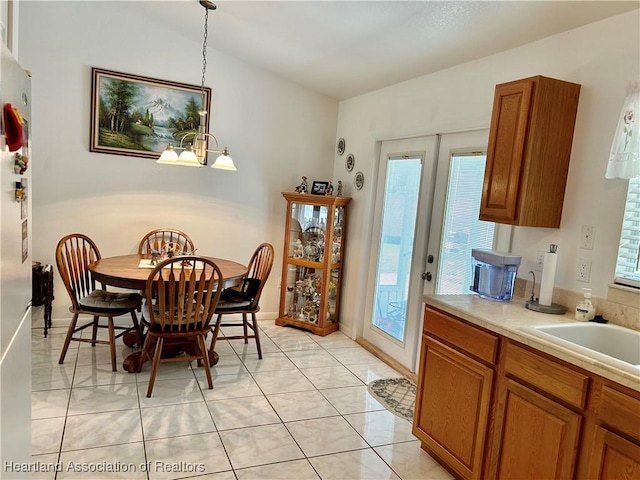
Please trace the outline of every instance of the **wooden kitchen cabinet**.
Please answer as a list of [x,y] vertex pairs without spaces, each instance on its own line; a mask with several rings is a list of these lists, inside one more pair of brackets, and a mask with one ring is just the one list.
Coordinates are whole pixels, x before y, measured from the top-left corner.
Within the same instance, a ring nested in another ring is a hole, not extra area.
[[413,433],[421,440],[423,448],[440,459],[462,479],[481,479],[484,450],[493,385],[494,371],[491,364],[496,359],[497,341],[496,337],[437,311],[426,308],[414,420]]
[[582,420],[581,410],[585,403],[589,378],[511,343],[505,343],[504,376],[499,381],[495,412],[492,455],[487,465],[487,477],[506,480],[516,478],[545,479],[572,479],[576,467]]
[[591,479],[635,479],[640,478],[640,393],[629,391],[624,392],[612,385],[598,382],[594,389],[593,400],[590,406],[595,412],[595,421],[585,436],[585,461],[587,473],[585,477]]
[[492,464],[494,472],[488,473],[492,478],[508,480],[516,478],[541,479],[572,479],[575,466],[581,421],[581,415],[512,380],[506,380],[504,406],[501,432],[498,445],[499,455],[497,462]]
[[604,428],[597,426],[594,441],[594,454],[590,457],[588,478],[601,480],[610,479],[635,479],[640,478],[640,446]]
[[496,86],[495,91],[479,220],[523,226],[548,227],[558,228],[560,224],[580,89],[581,85],[541,76],[537,76],[502,84]]
[[640,393],[489,330],[481,328],[461,318],[426,305],[413,427],[413,434],[420,439],[423,448],[458,478],[465,479],[640,479]]
[[280,326],[290,325],[302,328],[323,336],[338,330],[341,286],[345,249],[347,210],[351,197],[342,197],[283,192],[282,194],[287,201],[287,215],[285,225],[283,264],[279,313],[275,323]]

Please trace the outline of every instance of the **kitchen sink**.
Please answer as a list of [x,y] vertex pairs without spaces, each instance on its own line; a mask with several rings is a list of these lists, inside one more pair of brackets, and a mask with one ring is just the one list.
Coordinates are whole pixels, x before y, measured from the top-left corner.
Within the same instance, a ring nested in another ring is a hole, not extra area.
[[524,330],[550,342],[571,349],[589,357],[640,376],[640,331],[634,330],[616,325],[587,322],[576,322],[572,323],[525,327]]

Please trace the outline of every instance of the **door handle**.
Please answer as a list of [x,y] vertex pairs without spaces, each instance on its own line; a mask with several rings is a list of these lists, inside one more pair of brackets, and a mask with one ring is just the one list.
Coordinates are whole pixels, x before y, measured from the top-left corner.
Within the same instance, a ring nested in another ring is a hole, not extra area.
[[434,258],[433,255],[428,255],[427,260],[428,263],[431,264],[434,262]]
[[430,281],[432,280],[432,274],[429,272],[425,272],[421,274],[421,277],[423,280]]

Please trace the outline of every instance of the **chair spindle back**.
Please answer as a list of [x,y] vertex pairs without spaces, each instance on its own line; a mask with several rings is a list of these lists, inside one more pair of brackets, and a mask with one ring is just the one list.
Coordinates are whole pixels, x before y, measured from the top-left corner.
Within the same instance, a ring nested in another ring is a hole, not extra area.
[[258,279],[260,280],[260,284],[249,308],[254,309],[258,307],[260,296],[263,288],[267,280],[273,265],[274,259],[274,249],[272,245],[268,243],[261,243],[254,252],[250,260],[248,267],[248,272],[247,277]]
[[195,256],[182,256],[168,259],[155,267],[147,281],[145,293],[149,305],[155,298],[155,305],[149,309],[151,328],[159,331],[170,332],[188,332],[207,329],[218,302],[222,289],[222,275],[217,265],[211,260]]
[[148,232],[139,243],[138,254],[147,254],[151,253],[151,250],[162,251],[167,244],[172,243],[176,245],[180,250],[179,254],[188,254],[193,255],[195,248],[194,243],[187,234],[179,230],[167,228],[163,228]]
[[63,237],[58,243],[56,250],[56,261],[58,270],[72,302],[74,311],[80,309],[79,303],[80,299],[88,295],[96,289],[96,282],[88,268],[90,264],[97,260],[101,259],[101,255],[97,246],[90,238],[83,234],[75,233]]

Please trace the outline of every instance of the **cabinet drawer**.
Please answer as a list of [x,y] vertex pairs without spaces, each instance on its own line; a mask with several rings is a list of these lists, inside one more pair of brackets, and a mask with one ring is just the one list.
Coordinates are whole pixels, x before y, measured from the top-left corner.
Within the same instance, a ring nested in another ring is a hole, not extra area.
[[426,306],[425,311],[424,332],[441,339],[451,344],[482,361],[492,365],[496,365],[499,341],[498,337],[467,324],[455,318],[430,308]]
[[598,409],[597,418],[608,425],[634,437],[635,439],[640,440],[640,400],[613,389],[605,385],[602,388],[600,408]]
[[505,373],[518,378],[568,403],[581,409],[585,408],[587,395],[588,377],[522,348],[512,343],[508,343],[505,365]]

